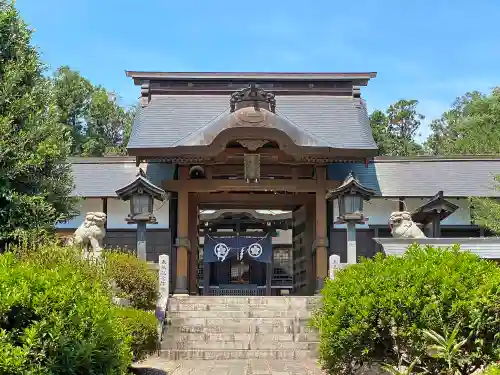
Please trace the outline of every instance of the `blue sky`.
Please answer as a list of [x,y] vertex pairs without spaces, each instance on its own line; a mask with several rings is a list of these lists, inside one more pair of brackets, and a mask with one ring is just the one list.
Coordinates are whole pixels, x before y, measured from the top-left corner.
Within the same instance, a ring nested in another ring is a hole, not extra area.
[[[335,72],[376,71],[379,75],[361,91],[371,110],[385,107],[401,98],[420,100],[419,109],[430,121],[448,108],[455,98],[469,90],[487,91],[500,83],[500,0],[424,0],[408,2],[391,0],[360,0],[356,1],[314,0],[307,1],[285,0],[264,1],[192,0],[177,1],[143,0],[17,0],[17,6],[25,20],[36,29],[34,42],[39,48],[45,61],[53,68],[66,64],[79,71],[92,81],[118,93],[125,103],[133,104],[141,91],[125,75],[124,70],[181,71],[214,71]],[[428,130],[425,125],[422,131],[424,138]]]

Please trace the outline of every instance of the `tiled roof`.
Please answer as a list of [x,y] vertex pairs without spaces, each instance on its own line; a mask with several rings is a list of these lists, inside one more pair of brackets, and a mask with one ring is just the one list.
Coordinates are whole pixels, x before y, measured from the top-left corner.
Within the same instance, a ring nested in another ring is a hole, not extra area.
[[[136,166],[135,157],[112,157],[94,158],[90,157],[88,158],[73,158],[70,160],[72,165],[74,188],[72,195],[86,197],[116,197],[116,190],[125,186],[136,179],[136,175],[138,170]],[[145,171],[149,180],[156,185],[161,186],[161,181],[170,177],[173,172],[173,166],[162,163],[148,163],[141,166]]]
[[[451,197],[486,196],[500,197],[500,191],[494,189],[494,175],[500,175],[500,157],[468,158],[453,159],[447,158],[429,158],[425,157],[404,159],[391,159],[380,157],[369,163],[367,168],[363,164],[349,163],[341,163],[329,165],[328,173],[329,179],[343,180],[348,174],[352,170],[363,185],[376,191],[378,195],[390,197],[432,197],[440,190],[444,190],[444,196]],[[104,157],[106,158],[72,158],[72,164],[75,187],[73,194],[88,197],[116,197],[115,191],[129,183],[135,179],[137,171],[134,158]],[[148,163],[145,167],[148,178],[156,185],[161,186],[161,180],[171,178],[173,171],[173,165],[162,163]]]
[[330,164],[328,171],[329,179],[342,180],[352,170],[363,185],[376,191],[379,195],[391,197],[430,197],[435,195],[438,191],[443,190],[444,196],[453,197],[487,196],[500,197],[500,191],[494,189],[494,175],[500,175],[500,157],[481,157],[447,158],[425,157],[395,159],[378,157],[366,167],[361,164]]
[[[366,106],[362,100],[346,96],[318,96],[314,95],[284,96],[276,95],[276,114],[282,118],[291,122],[306,132],[325,141],[331,148],[348,149],[377,149],[370,128]],[[136,117],[128,146],[128,149],[172,147],[198,130],[206,126],[229,112],[229,95],[153,95],[148,106],[140,109]]]

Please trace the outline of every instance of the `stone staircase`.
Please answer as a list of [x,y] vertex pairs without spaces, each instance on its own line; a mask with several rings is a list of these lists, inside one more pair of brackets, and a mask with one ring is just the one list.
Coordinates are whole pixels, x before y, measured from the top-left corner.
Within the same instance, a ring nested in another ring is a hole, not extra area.
[[199,360],[254,359],[302,360],[317,358],[318,336],[308,325],[310,314],[320,301],[318,297],[287,296],[271,297],[243,297],[229,296],[225,297],[207,296],[170,297],[168,314],[171,324],[166,326],[161,347],[161,357],[171,360],[184,360],[188,359]]

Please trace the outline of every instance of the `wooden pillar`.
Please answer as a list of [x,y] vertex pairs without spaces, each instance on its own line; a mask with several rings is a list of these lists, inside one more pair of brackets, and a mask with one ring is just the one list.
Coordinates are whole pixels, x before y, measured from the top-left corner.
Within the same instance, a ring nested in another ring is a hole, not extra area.
[[316,168],[316,174],[317,182],[319,187],[315,194],[315,239],[314,243],[316,280],[315,291],[317,293],[323,288],[324,282],[328,275],[328,247],[327,220],[327,213],[326,190],[323,186],[326,181],[326,167],[322,166]]
[[[102,212],[107,215],[108,215],[108,199],[107,197],[103,197],[102,200]],[[107,229],[107,219],[106,222],[104,224],[104,229]]]
[[188,220],[189,230],[188,228],[189,236],[190,251],[189,254],[189,273],[188,271],[189,279],[189,295],[197,295],[198,293],[197,281],[198,259],[198,255],[199,251],[198,246],[198,206],[196,200],[196,198],[193,193],[189,194]]
[[315,207],[315,200],[311,198],[305,205],[305,215],[304,242],[306,245],[305,250],[305,254],[306,260],[305,262],[306,286],[304,291],[306,295],[310,295],[314,293],[315,289],[315,263],[314,259],[315,241],[315,215],[314,211]]
[[441,236],[441,221],[440,217],[436,214],[430,224],[431,230],[431,237],[434,238],[440,238]]
[[[177,221],[177,237],[175,243],[177,255],[176,264],[176,275],[175,290],[174,294],[188,294],[188,254],[190,249],[189,238],[189,195],[188,191],[178,191],[178,198]],[[181,166],[179,169],[179,179],[187,179],[188,171],[187,167]]]

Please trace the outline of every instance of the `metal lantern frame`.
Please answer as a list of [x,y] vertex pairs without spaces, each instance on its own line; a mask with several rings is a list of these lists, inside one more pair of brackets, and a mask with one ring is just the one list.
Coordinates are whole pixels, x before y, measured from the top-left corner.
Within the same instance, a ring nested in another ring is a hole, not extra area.
[[148,180],[145,173],[142,169],[139,169],[136,179],[126,186],[116,191],[116,193],[120,199],[130,202],[130,212],[128,216],[125,220],[130,224],[134,223],[143,222],[152,224],[157,223],[153,213],[154,200],[164,201],[168,197],[165,191]]
[[327,195],[327,199],[338,199],[339,217],[340,222],[364,222],[363,206],[363,202],[370,200],[373,195],[375,195],[375,191],[364,186],[358,181],[353,172],[351,172],[340,186],[336,189],[330,190]]

